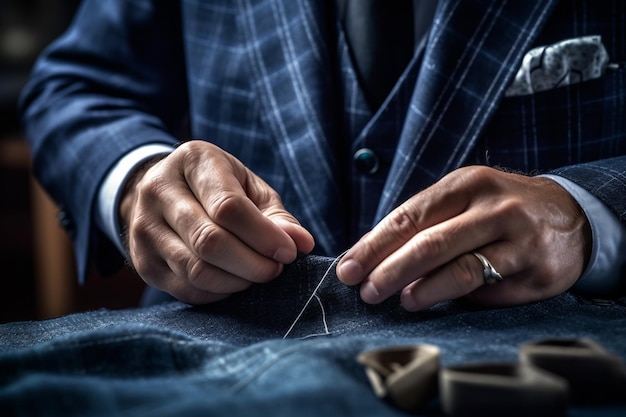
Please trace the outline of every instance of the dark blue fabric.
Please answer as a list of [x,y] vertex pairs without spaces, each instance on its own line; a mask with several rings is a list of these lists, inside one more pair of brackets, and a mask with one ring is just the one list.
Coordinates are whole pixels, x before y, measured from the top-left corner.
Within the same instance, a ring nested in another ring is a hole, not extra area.
[[[231,416],[348,416],[398,416],[403,414],[373,394],[362,368],[354,359],[361,351],[377,347],[422,343],[433,343],[442,349],[442,366],[490,361],[516,362],[519,345],[530,340],[560,337],[590,337],[612,352],[626,358],[626,307],[623,300],[602,305],[566,293],[558,297],[528,306],[491,310],[478,310],[459,302],[450,302],[421,313],[404,313],[395,298],[379,306],[367,306],[360,301],[356,289],[343,286],[332,273],[318,291],[331,335],[304,337],[325,332],[320,305],[315,298],[288,339],[282,338],[331,262],[328,258],[306,257],[291,265],[281,277],[269,284],[256,286],[223,302],[203,307],[192,307],[176,302],[145,308],[114,311],[101,310],[44,321],[3,324],[0,328],[0,415],[5,416]],[[570,416],[625,415],[626,406],[571,407]],[[435,400],[427,415],[440,414]]]

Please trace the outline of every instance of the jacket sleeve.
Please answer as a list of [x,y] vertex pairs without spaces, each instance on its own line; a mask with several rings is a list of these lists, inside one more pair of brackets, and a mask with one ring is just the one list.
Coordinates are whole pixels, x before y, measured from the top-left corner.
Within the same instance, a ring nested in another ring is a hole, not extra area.
[[66,33],[44,51],[35,65],[29,82],[23,91],[20,106],[25,134],[32,150],[34,174],[61,209],[60,220],[72,238],[76,252],[78,276],[81,281],[85,279],[92,254],[97,253],[101,265],[116,263],[106,255],[115,253],[94,224],[94,206],[98,187],[112,165],[128,152],[146,143],[175,144],[187,111],[186,83],[179,3],[171,0],[85,0]]
[[[601,201],[616,217],[622,225],[626,225],[626,156],[618,157],[569,166],[553,170],[551,173],[567,179],[577,184]],[[610,291],[602,291],[598,293],[615,294],[626,291],[626,268],[624,268],[624,254],[616,253],[614,248],[595,257],[598,264],[606,264],[609,259],[613,260],[603,274],[612,275],[607,273],[612,267],[613,274],[619,283],[617,287],[611,287]],[[594,236],[594,252],[598,241],[611,242],[611,236]],[[597,219],[594,223],[607,220]],[[620,232],[610,231],[614,234]],[[611,279],[608,275],[605,279]],[[592,293],[596,290],[587,292]]]
[[618,219],[624,224],[626,224],[626,156],[619,156],[613,158],[579,164],[579,165],[568,166],[554,170],[551,173],[568,179],[579,185],[595,196],[614,212]]

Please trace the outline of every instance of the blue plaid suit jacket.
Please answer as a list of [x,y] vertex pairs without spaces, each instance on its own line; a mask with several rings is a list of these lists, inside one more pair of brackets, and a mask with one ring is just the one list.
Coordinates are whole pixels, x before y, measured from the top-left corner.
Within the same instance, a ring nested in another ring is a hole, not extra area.
[[[336,254],[357,238],[346,233],[346,220],[353,212],[346,187],[361,175],[350,168],[352,152],[357,145],[339,135],[341,91],[337,86],[337,27],[330,2],[314,0],[183,0],[179,2],[152,0],[85,1],[69,31],[42,55],[21,100],[27,136],[32,145],[36,175],[61,208],[77,249],[80,277],[86,273],[88,254],[98,235],[92,220],[96,190],[109,168],[125,153],[145,143],[178,143],[184,133],[211,141],[232,153],[278,190],[287,208],[315,235],[319,253]],[[394,156],[379,174],[384,182],[382,193],[373,193],[372,225],[405,199],[459,166],[478,163],[496,165],[531,173],[550,171],[568,178],[595,194],[626,223],[626,70],[615,71],[593,81],[521,97],[503,97],[525,53],[533,47],[583,35],[600,34],[613,62],[626,62],[626,5],[621,1],[540,1],[441,0],[428,39],[420,50],[421,64],[401,131],[396,149],[379,149]]]

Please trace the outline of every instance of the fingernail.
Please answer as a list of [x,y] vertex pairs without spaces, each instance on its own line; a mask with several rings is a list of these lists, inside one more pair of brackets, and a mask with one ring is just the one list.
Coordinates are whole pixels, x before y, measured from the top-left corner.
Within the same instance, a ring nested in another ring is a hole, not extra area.
[[368,303],[377,303],[380,296],[380,294],[374,285],[371,281],[368,281],[362,285],[360,292],[362,300]]
[[340,277],[341,281],[349,285],[354,285],[359,283],[363,278],[363,270],[361,264],[354,260],[350,259],[344,262],[340,263],[337,269],[337,275]]
[[410,290],[404,290],[401,294],[401,304],[406,311],[413,312],[417,311],[420,309]]
[[281,247],[275,253],[273,257],[274,260],[280,263],[285,264],[291,263],[294,259],[294,257],[291,250]]

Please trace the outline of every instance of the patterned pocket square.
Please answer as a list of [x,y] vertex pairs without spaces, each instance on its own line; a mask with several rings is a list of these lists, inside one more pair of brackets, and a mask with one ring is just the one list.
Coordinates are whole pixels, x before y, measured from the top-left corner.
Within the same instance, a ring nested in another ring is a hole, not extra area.
[[587,36],[569,39],[550,45],[533,48],[525,56],[513,82],[505,92],[505,96],[516,96],[532,94],[538,92],[601,77],[606,69],[610,67],[608,54],[599,36]]

